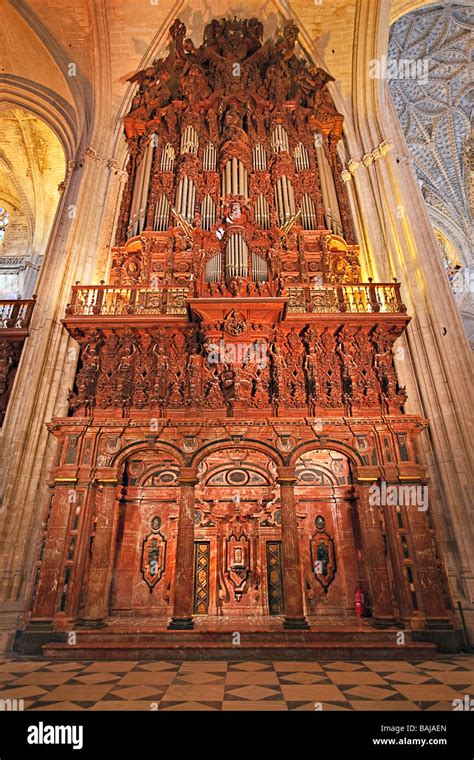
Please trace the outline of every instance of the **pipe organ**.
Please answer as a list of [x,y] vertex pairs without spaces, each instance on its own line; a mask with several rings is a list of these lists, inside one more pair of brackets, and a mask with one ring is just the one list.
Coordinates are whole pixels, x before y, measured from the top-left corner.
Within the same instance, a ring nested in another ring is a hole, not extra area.
[[271,137],[271,146],[274,152],[275,153],[284,152],[289,154],[289,142],[288,133],[282,125],[278,124],[272,132]]
[[222,195],[241,195],[245,197],[248,195],[248,177],[247,170],[242,162],[234,156],[232,159],[225,164],[221,177],[221,183]]
[[153,156],[157,139],[157,136],[153,133],[145,145],[140,158],[135,178],[132,206],[130,216],[129,236],[132,237],[141,233],[145,226],[147,205]]
[[293,187],[290,181],[286,176],[282,176],[276,183],[275,192],[275,203],[277,219],[280,226],[282,225],[295,214],[296,210],[294,192]]
[[201,205],[201,210],[202,230],[210,231],[215,223],[216,219],[216,207],[214,202],[208,193],[204,198]]
[[[255,91],[246,87],[244,101],[234,96],[232,88],[224,98],[224,69],[220,74],[203,51],[190,67],[193,77],[179,73],[180,64],[189,54],[185,51],[167,59],[166,97],[159,108],[144,94],[137,114],[149,114],[139,130],[131,118],[125,120],[127,136],[133,148],[128,166],[129,178],[123,198],[117,237],[119,245],[147,231],[171,237],[168,247],[174,250],[173,235],[186,236],[188,242],[179,244],[187,251],[198,247],[191,268],[183,263],[173,277],[184,283],[192,269],[194,281],[215,282],[220,278],[245,277],[254,282],[275,281],[282,273],[269,266],[268,252],[280,234],[285,251],[298,231],[335,233],[353,244],[353,231],[345,185],[334,177],[339,170],[335,148],[342,126],[342,118],[330,103],[329,92],[324,91],[324,107],[319,114],[320,101],[307,85],[299,87],[300,75],[286,74],[285,86],[291,89],[291,108],[281,108],[279,89],[270,84],[272,62],[262,47],[255,68]],[[270,110],[263,106],[262,96],[266,89],[267,102],[276,101]],[[182,41],[178,35],[175,44],[179,47]]]
[[175,151],[174,146],[167,142],[161,153],[160,171],[165,172],[173,172],[174,168],[175,157]]
[[310,169],[309,154],[307,148],[301,142],[296,145],[294,152],[295,164],[297,172]]
[[219,252],[206,262],[205,275],[205,281],[208,283],[214,283],[218,282],[221,278],[222,272],[222,254]]
[[189,153],[193,155],[197,155],[198,151],[199,144],[199,140],[198,135],[196,131],[193,126],[188,125],[184,129],[181,135],[181,154]]
[[[428,515],[405,504],[399,513],[371,508],[369,484],[379,481],[426,483],[426,472],[416,458],[416,440],[427,421],[403,410],[408,396],[397,380],[392,347],[409,322],[398,283],[363,282],[337,150],[343,124],[326,87],[329,76],[306,61],[297,45],[297,29],[291,24],[263,45],[263,25],[255,19],[212,20],[205,28],[202,46],[193,45],[181,20],[173,22],[170,53],[134,78],[139,87],[124,123],[130,154],[108,284],[74,286],[63,323],[81,350],[74,387],[68,395],[70,413],[48,425],[59,446],[50,475],[43,533],[32,574],[32,596],[23,639],[51,659],[94,658],[91,647],[107,660],[123,647],[150,657],[150,631],[156,631],[160,647],[192,647],[197,643],[185,634],[162,636],[162,630],[192,628],[194,614],[209,616],[199,634],[206,647],[206,630],[222,632],[222,620],[254,636],[252,618],[259,618],[256,647],[264,630],[272,645],[280,622],[270,615],[285,615],[284,626],[299,630],[291,646],[314,648],[315,637],[305,638],[306,616],[331,615],[331,641],[349,647],[348,620],[357,631],[354,647],[382,648],[380,660],[398,656],[395,635],[402,624],[408,638],[416,630],[418,647],[435,626],[446,632],[450,613]],[[361,583],[371,609],[361,627],[354,612],[354,591]],[[229,49],[241,64],[242,82],[234,76]],[[371,622],[392,632],[374,638]],[[211,638],[217,648],[230,646],[223,636]],[[288,632],[282,632],[277,645],[288,645]],[[402,547],[396,521],[408,539]],[[70,644],[67,632],[74,630],[78,644]],[[423,659],[434,656],[429,645]]]
[[312,199],[306,192],[302,197],[301,207],[302,213],[301,217],[301,221],[303,229],[308,230],[313,230],[317,229],[317,218],[315,205]]
[[239,233],[235,233],[230,236],[225,249],[225,270],[226,278],[230,279],[239,277],[246,278],[248,273],[248,247],[244,238]]
[[178,185],[176,197],[176,209],[188,222],[192,222],[194,218],[196,192],[196,188],[193,180],[184,175],[180,180]]
[[329,160],[320,135],[315,134],[316,153],[318,165],[324,209],[325,226],[335,234],[343,236],[343,231],[339,206],[338,197],[336,191],[334,179]]
[[265,171],[267,168],[267,158],[265,150],[263,146],[258,142],[253,148],[252,154],[253,160],[252,162],[254,170],[261,171]]
[[216,149],[213,143],[208,143],[206,146],[203,157],[203,171],[216,171],[217,154]]
[[265,230],[270,229],[270,209],[268,201],[262,193],[259,193],[255,199],[254,210],[254,214],[255,222]]
[[170,206],[169,202],[167,198],[164,194],[161,194],[158,200],[156,207],[154,219],[154,231],[160,232],[168,229],[170,212]]

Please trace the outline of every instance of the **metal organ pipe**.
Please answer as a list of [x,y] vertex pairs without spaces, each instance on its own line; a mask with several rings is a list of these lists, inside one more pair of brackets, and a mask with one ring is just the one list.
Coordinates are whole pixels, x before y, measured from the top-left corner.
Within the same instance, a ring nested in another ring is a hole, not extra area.
[[317,222],[315,206],[313,201],[311,197],[306,193],[302,196],[302,223],[303,229],[310,230],[317,229]]
[[164,231],[168,229],[170,206],[169,202],[166,196],[162,194],[159,199],[156,208],[154,223],[154,231]]
[[275,189],[275,205],[276,207],[278,220],[280,225],[284,223],[285,219],[284,212],[284,207],[282,189],[282,177],[277,182]]
[[247,277],[248,269],[248,247],[246,242],[240,234],[234,233],[228,240],[225,251],[226,255],[226,276],[230,278],[237,277]]
[[216,217],[216,208],[214,203],[210,195],[208,193],[203,200],[201,205],[202,227],[205,230],[209,231],[215,223]]
[[260,225],[264,229],[270,229],[270,215],[269,206],[268,202],[261,192],[257,197],[255,201],[255,219],[256,223]]
[[160,170],[166,172],[172,172],[174,168],[175,151],[173,146],[169,143],[167,143],[162,152],[161,157]]
[[149,191],[150,178],[154,151],[158,138],[156,134],[151,135],[145,154],[142,160],[144,164],[139,199],[138,224],[138,234],[143,231],[146,221],[146,214],[147,202]]
[[281,180],[283,199],[283,217],[285,220],[291,216],[290,207],[290,203],[288,189],[288,183],[287,179],[284,175]]
[[263,147],[259,142],[253,147],[253,168],[256,170],[266,170],[267,166],[266,153]]
[[[331,168],[323,146],[318,147],[320,137],[316,133],[315,136],[316,154],[320,176],[322,197],[325,213],[326,226],[334,233],[340,235],[342,234],[342,227],[338,200]],[[317,136],[319,141],[316,142]]]
[[220,252],[214,256],[206,262],[206,268],[205,266],[206,276],[206,282],[219,282],[221,274],[222,259],[222,255]]

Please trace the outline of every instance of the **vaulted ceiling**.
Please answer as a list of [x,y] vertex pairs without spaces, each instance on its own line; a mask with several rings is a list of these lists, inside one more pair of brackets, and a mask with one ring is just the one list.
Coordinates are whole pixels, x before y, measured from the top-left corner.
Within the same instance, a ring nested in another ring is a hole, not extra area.
[[[387,60],[417,62],[420,67],[416,76],[395,70],[389,85],[412,160],[433,225],[445,235],[456,249],[464,269],[454,281],[454,287],[461,309],[470,320],[467,312],[472,310],[472,296],[465,284],[467,271],[474,266],[472,225],[473,219],[474,180],[472,116],[473,92],[470,63],[474,25],[474,5],[451,3],[432,5],[415,11],[401,18],[392,25]],[[426,69],[421,68],[424,61]]]

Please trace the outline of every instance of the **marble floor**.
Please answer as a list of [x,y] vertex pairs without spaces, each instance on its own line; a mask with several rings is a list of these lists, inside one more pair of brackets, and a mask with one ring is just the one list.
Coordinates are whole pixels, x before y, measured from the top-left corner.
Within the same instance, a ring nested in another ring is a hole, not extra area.
[[453,700],[474,696],[474,655],[456,655],[423,662],[393,661],[327,661],[321,662],[281,661],[246,661],[238,662],[216,661],[148,662],[126,661],[52,662],[29,658],[0,658],[0,708],[7,709],[1,700],[15,699],[26,710],[264,710],[268,711],[307,710],[387,710],[392,711],[453,710]]

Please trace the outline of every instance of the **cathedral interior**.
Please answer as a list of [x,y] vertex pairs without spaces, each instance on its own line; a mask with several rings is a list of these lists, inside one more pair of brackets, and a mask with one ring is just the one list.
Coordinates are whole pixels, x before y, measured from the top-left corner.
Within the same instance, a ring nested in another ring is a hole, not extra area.
[[116,0],[24,0],[1,0],[0,137],[0,428],[2,451],[0,521],[0,642],[2,655],[55,661],[241,659],[431,660],[469,650],[474,644],[474,544],[472,512],[472,348],[474,336],[472,216],[473,200],[472,88],[468,74],[474,7],[470,2],[411,0],[338,0],[253,3]]

